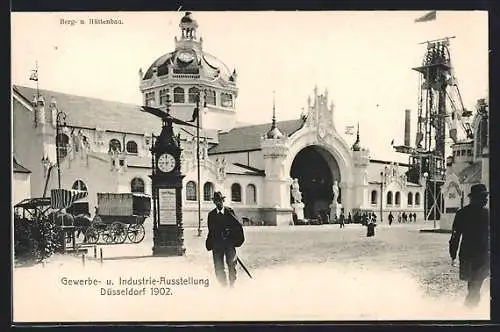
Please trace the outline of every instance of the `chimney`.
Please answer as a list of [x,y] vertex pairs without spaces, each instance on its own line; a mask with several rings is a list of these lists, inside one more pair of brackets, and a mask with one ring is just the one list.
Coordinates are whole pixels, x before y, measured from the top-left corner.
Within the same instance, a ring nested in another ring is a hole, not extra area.
[[406,109],[405,112],[405,118],[404,137],[404,146],[410,146],[410,141],[411,123],[411,111],[410,109]]

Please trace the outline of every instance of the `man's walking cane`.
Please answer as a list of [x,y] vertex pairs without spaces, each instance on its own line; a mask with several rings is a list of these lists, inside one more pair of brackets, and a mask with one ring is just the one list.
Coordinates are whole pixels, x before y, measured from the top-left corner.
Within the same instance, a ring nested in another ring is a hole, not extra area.
[[253,278],[246,267],[245,266],[242,262],[239,257],[237,257],[237,261],[241,266],[243,269],[252,280]]

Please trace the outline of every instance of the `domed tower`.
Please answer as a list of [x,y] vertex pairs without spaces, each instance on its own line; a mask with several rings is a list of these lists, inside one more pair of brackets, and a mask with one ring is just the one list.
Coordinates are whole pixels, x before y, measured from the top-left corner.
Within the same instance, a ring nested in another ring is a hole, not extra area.
[[190,121],[199,96],[200,99],[200,107],[205,109],[200,114],[200,127],[206,129],[218,129],[227,130],[233,128],[236,122],[235,103],[238,92],[236,81],[237,75],[235,69],[231,70],[221,61],[214,56],[202,50],[203,40],[197,36],[198,23],[188,11],[180,20],[179,26],[181,31],[180,39],[175,37],[175,50],[163,55],[153,62],[146,72],[139,70],[140,80],[140,89],[143,95],[143,104],[164,109],[170,101],[172,115],[186,121]]
[[264,161],[264,167],[266,179],[263,203],[264,220],[268,221],[272,225],[289,225],[291,213],[290,200],[290,180],[285,171],[285,160],[289,152],[289,138],[280,131],[276,123],[276,114],[274,96],[273,98],[273,115],[271,128],[266,133],[262,135],[260,144]]
[[354,164],[354,168],[353,172],[354,176],[354,184],[355,198],[354,207],[360,207],[368,205],[368,177],[369,155],[369,151],[361,147],[360,139],[359,122],[357,128],[357,137],[355,142],[352,147],[352,151]]

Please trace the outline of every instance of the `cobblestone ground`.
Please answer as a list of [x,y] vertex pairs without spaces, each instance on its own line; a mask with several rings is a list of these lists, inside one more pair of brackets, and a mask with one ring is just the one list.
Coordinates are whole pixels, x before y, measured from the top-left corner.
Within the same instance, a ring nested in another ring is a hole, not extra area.
[[[450,319],[489,319],[488,283],[484,284],[482,304],[474,310],[465,310],[462,304],[466,285],[458,280],[458,268],[451,267],[448,252],[449,234],[421,233],[420,229],[433,227],[422,222],[415,224],[378,225],[374,238],[366,238],[366,228],[359,225],[347,225],[343,230],[337,225],[284,227],[246,227],[246,243],[237,252],[253,276],[252,280],[238,268],[238,285],[231,293],[216,287],[211,257],[204,247],[206,232],[198,237],[195,229],[185,229],[186,257],[151,258],[152,236],[149,230],[143,242],[135,245],[129,244],[102,246],[104,263],[92,258],[94,250],[90,251],[84,267],[80,257],[65,257],[55,256],[42,267],[15,268],[14,273],[14,308],[18,309],[20,319],[69,321],[76,320],[163,320],[177,321],[236,320],[318,320],[399,319],[403,320]],[[118,277],[140,277],[160,274],[202,276],[210,279],[211,284],[206,291],[193,288],[179,289],[168,301],[151,296],[135,297],[133,301],[121,296],[121,301],[97,294],[99,290],[92,288],[95,294],[80,288],[70,291],[60,285],[60,275],[87,277],[89,273],[103,279]],[[58,289],[47,296],[63,296],[55,302],[67,303],[73,301],[84,309],[67,312],[68,307],[58,311],[33,314],[37,302],[29,301],[30,289],[44,283]],[[234,304],[229,312],[218,305],[220,295],[225,297]],[[122,306],[124,310],[108,310]],[[35,276],[40,280],[33,284]],[[149,309],[139,310],[143,305]]]

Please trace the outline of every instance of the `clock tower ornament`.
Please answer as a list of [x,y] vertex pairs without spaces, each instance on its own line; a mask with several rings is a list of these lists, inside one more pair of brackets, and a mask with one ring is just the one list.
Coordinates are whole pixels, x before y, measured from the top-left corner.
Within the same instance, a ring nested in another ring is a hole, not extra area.
[[154,141],[151,148],[152,160],[152,172],[151,176],[152,182],[153,213],[154,223],[153,229],[154,237],[153,256],[181,256],[185,254],[182,219],[182,181],[185,176],[181,173],[180,164],[181,153],[180,142],[180,136],[174,134],[172,123],[177,123],[185,125],[191,125],[169,115],[169,97],[167,100],[167,112],[155,108],[143,106],[142,111],[155,115],[161,118],[163,122],[162,130],[158,137],[154,137]]

